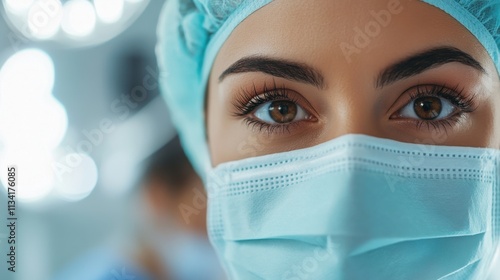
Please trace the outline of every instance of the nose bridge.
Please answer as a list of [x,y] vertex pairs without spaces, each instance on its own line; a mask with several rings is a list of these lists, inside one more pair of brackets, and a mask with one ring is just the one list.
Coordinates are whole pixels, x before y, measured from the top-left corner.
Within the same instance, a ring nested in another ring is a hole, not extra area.
[[383,115],[379,107],[377,98],[372,90],[362,86],[362,83],[351,81],[348,86],[345,85],[341,87],[332,88],[328,94],[331,97],[328,101],[328,112],[329,116],[327,119],[327,134],[329,140],[347,134],[361,134],[378,137],[383,137],[382,122]]

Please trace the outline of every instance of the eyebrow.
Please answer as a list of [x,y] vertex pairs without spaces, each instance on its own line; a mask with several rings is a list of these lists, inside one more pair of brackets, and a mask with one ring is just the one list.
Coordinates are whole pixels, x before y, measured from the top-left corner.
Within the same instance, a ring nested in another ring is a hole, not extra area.
[[428,70],[448,63],[457,62],[471,67],[484,73],[485,71],[481,64],[470,55],[454,47],[440,47],[427,50],[404,59],[403,60],[392,65],[387,68],[380,73],[376,81],[376,87],[379,88],[386,86],[400,80],[414,76]]
[[249,56],[240,59],[234,63],[221,74],[218,81],[221,82],[228,76],[232,74],[251,72],[262,72],[277,77],[283,78],[313,85],[318,88],[323,89],[325,88],[325,81],[323,76],[319,71],[308,65],[303,63],[282,59],[273,58],[264,56]]

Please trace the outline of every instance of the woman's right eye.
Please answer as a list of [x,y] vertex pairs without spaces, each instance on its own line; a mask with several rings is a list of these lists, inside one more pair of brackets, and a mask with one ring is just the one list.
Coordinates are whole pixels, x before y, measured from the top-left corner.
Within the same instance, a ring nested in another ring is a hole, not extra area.
[[295,124],[299,124],[303,121],[309,121],[313,122],[317,119],[310,111],[299,104],[308,104],[308,101],[298,93],[284,87],[280,88],[275,86],[269,91],[264,85],[264,92],[259,94],[254,86],[253,92],[246,91],[242,91],[236,98],[233,103],[235,109],[234,117],[243,118],[247,125],[258,128],[261,130],[265,129],[269,132],[289,131]]
[[306,111],[302,107],[291,101],[287,100],[277,100],[266,102],[258,107],[253,114],[256,118],[265,123],[273,125],[286,124],[302,120],[306,120],[310,117]]

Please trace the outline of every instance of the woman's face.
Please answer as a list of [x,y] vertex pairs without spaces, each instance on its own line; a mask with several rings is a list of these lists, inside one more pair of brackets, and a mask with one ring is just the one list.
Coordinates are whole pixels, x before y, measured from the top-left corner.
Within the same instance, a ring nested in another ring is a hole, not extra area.
[[233,32],[221,49],[214,63],[209,81],[207,107],[207,126],[212,165],[244,158],[310,147],[345,134],[356,133],[413,143],[443,145],[500,148],[500,81],[493,62],[483,47],[468,30],[442,11],[419,1],[405,0],[315,1],[277,0],[259,10],[243,21]]

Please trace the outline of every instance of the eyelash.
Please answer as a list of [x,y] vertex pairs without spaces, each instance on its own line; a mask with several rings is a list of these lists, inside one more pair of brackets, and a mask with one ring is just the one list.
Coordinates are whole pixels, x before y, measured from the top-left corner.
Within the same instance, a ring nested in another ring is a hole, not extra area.
[[289,89],[283,87],[279,87],[274,83],[272,88],[269,89],[265,83],[264,86],[263,93],[259,94],[255,86],[255,84],[251,92],[244,89],[241,90],[241,92],[232,104],[238,110],[232,115],[239,118],[244,117],[244,120],[248,126],[261,132],[264,130],[269,134],[277,133],[281,134],[286,132],[289,133],[291,128],[299,123],[297,122],[281,125],[274,125],[263,122],[248,116],[250,114],[261,105],[271,101],[284,100],[297,104],[299,103],[297,99],[288,93]]
[[258,107],[266,102],[280,100],[285,100],[296,103],[299,101],[294,98],[291,98],[288,93],[288,89],[282,87],[278,87],[275,83],[272,88],[269,90],[265,84],[264,85],[263,93],[259,94],[254,84],[252,92],[242,89],[241,93],[236,99],[233,103],[233,105],[238,111],[233,115],[241,117],[249,114]]
[[419,85],[414,87],[409,94],[410,97],[405,106],[411,102],[415,101],[417,98],[431,96],[444,98],[458,108],[457,112],[445,119],[431,121],[417,120],[415,124],[417,129],[421,129],[423,125],[426,125],[429,130],[432,128],[438,130],[442,128],[446,131],[447,127],[451,127],[458,122],[463,114],[474,112],[477,108],[475,104],[475,95],[466,98],[463,93],[465,89],[458,86],[451,88],[446,85]]
[[[298,104],[298,99],[290,95],[287,88],[283,87],[278,87],[275,83],[269,90],[265,83],[263,92],[259,93],[254,85],[253,89],[250,91],[243,89],[232,104],[237,111],[232,115],[239,118],[243,118],[247,125],[258,130],[260,132],[264,130],[269,134],[290,132],[293,126],[297,125],[301,122],[293,122],[288,124],[276,125],[265,123],[249,116],[253,111],[263,104],[271,101],[284,100]],[[445,129],[451,127],[459,121],[461,116],[465,113],[470,113],[476,110],[475,99],[475,95],[466,98],[463,94],[464,90],[457,86],[451,89],[446,85],[419,85],[406,91],[411,91],[409,100],[404,106],[421,97],[433,96],[446,99],[458,108],[458,112],[445,119],[431,121],[419,120],[415,121],[416,128],[421,129],[423,125],[427,125],[427,130],[433,128],[437,130],[441,128]]]

